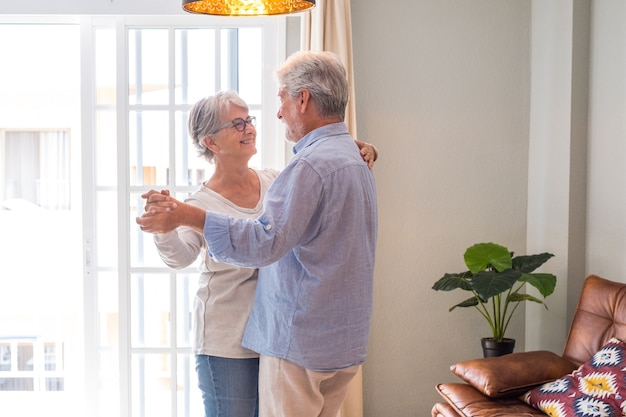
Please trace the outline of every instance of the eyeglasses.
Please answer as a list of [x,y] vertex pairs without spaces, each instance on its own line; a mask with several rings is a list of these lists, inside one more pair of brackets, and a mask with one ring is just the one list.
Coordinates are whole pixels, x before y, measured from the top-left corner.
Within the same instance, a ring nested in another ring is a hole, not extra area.
[[245,130],[247,124],[252,126],[256,126],[256,116],[249,116],[245,119],[237,118],[222,125],[215,130],[212,134],[216,134],[220,131],[228,127],[233,126],[237,131],[242,132]]

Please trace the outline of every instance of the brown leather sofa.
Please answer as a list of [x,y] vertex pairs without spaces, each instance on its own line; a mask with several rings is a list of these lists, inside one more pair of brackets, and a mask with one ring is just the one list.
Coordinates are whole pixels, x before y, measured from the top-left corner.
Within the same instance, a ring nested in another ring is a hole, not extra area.
[[452,366],[451,370],[464,382],[437,384],[436,389],[445,400],[434,405],[432,409],[432,417],[482,417],[547,416],[543,412],[536,410],[519,399],[521,394],[539,385],[566,375],[589,360],[612,336],[626,342],[626,283],[614,282],[591,274],[586,278],[568,335],[564,350],[561,356],[545,351],[538,351],[514,353],[496,358],[484,358],[461,362]]

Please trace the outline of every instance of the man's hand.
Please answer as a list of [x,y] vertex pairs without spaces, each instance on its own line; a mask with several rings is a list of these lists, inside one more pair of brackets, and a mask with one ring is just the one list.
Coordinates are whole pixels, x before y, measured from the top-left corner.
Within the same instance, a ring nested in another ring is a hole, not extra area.
[[178,227],[175,216],[170,215],[170,212],[178,207],[179,202],[170,196],[169,190],[163,190],[160,192],[151,190],[141,196],[146,200],[145,212],[141,217],[137,217],[136,221],[142,231],[150,233],[159,234],[166,233],[171,231]]
[[168,212],[177,208],[179,204],[177,200],[170,196],[169,190],[163,190],[160,192],[154,190],[150,190],[150,191],[140,196],[146,200],[145,212],[152,214],[162,212]]
[[174,230],[180,226],[187,226],[192,228],[201,233],[203,232],[205,217],[205,210],[179,201],[171,197],[168,190],[164,190],[160,192],[152,190],[142,195],[146,200],[145,212],[142,216],[136,218],[136,222],[142,231],[157,234],[163,234]]

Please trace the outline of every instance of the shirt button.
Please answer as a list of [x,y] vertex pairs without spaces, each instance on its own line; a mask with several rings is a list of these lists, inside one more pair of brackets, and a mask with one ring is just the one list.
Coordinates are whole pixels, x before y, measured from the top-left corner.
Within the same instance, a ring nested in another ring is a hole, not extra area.
[[265,229],[269,231],[270,230],[272,229],[272,225],[269,225],[269,224],[265,226]]

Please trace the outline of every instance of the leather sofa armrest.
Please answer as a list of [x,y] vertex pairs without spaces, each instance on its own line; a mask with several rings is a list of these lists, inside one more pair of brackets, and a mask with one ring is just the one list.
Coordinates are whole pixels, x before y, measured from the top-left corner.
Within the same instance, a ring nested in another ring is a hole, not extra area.
[[487,397],[470,385],[462,383],[447,383],[443,384],[439,384],[435,387],[439,393],[459,416],[472,417],[511,417],[515,416],[524,417],[547,417],[544,413],[532,407],[515,397],[503,398],[496,399]]
[[459,415],[451,405],[446,402],[439,402],[434,405],[431,411],[431,417],[459,417]]

